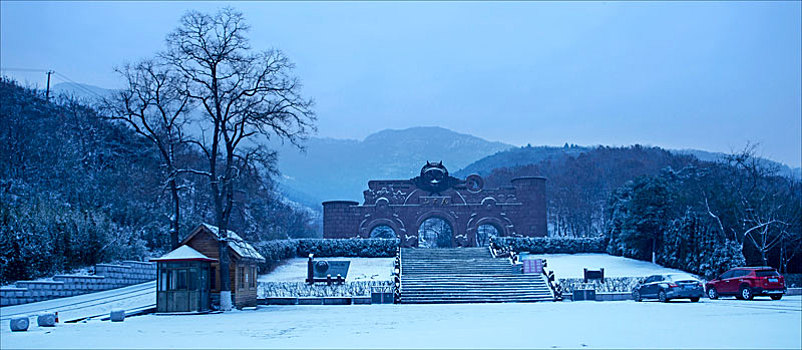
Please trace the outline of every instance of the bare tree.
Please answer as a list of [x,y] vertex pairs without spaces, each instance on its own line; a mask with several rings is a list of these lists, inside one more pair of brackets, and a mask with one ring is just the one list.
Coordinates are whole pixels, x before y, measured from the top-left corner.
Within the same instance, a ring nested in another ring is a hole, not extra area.
[[188,121],[187,113],[191,101],[187,93],[185,80],[175,72],[173,68],[153,60],[145,60],[135,64],[127,64],[120,68],[115,69],[125,80],[127,86],[110,97],[104,98],[101,102],[101,109],[105,111],[110,119],[122,121],[154,144],[157,148],[164,166],[166,175],[164,187],[169,190],[172,200],[170,220],[170,243],[173,249],[177,247],[180,229],[180,198],[179,194],[177,154],[179,148],[185,145],[184,129]]
[[[749,242],[759,253],[763,265],[768,265],[768,253],[787,244],[794,244],[798,239],[799,218],[800,211],[797,187],[792,179],[785,179],[778,175],[778,168],[766,165],[756,154],[757,144],[749,144],[742,150],[726,157],[732,172],[728,186],[735,197],[733,207],[737,224],[728,227],[733,240],[739,243],[742,249],[745,243]],[[714,213],[706,198],[705,200],[708,214],[716,220],[721,231],[726,232],[719,216]],[[784,251],[780,253],[783,261]]]
[[225,310],[231,309],[228,244],[228,223],[234,204],[236,180],[245,169],[270,160],[271,152],[259,142],[276,136],[297,146],[314,130],[315,115],[312,109],[313,101],[300,96],[300,81],[292,75],[293,65],[279,50],[255,52],[251,50],[246,34],[248,28],[241,13],[227,7],[212,15],[191,10],[181,18],[179,27],[167,37],[167,51],[160,55],[189,81],[188,95],[202,107],[204,134],[192,141],[202,152],[208,164],[204,170],[186,169],[179,172],[188,172],[208,177],[214,206],[215,218],[220,237],[221,307]]

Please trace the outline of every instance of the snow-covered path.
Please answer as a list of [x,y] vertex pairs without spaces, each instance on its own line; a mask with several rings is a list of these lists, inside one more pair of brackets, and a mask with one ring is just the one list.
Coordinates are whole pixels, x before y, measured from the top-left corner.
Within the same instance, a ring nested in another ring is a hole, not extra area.
[[12,333],[6,328],[2,329],[0,344],[2,348],[347,348],[675,348],[802,348],[802,298],[795,296],[778,301],[760,298],[753,301],[727,300],[661,303],[655,302],[550,302],[519,304],[382,305],[326,306],[268,306],[256,310],[194,316],[162,316],[150,315],[130,318],[121,324],[102,321],[64,325],[49,329],[34,327],[28,332]]
[[69,297],[54,299],[38,302],[0,308],[0,326],[7,328],[10,318],[22,315],[34,315],[44,312],[53,312],[58,311],[61,322],[103,314],[107,314],[114,308],[120,308],[130,310],[156,305],[156,282],[152,281],[121,288]]

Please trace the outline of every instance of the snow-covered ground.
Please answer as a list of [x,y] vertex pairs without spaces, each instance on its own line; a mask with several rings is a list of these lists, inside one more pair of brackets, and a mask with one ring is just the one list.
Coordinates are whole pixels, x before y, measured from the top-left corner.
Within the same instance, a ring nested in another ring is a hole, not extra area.
[[[583,268],[595,269],[605,268],[605,277],[642,277],[662,273],[681,273],[682,271],[663,267],[649,262],[603,254],[546,254],[544,255],[530,255],[531,257],[547,259],[548,269],[554,271],[558,278],[582,278]],[[385,280],[392,280],[393,258],[320,258],[324,260],[350,260],[351,264],[349,270],[348,281]],[[259,276],[258,280],[266,282],[303,282],[306,277],[307,261],[306,257],[290,259],[270,273]]]
[[73,324],[61,324],[54,328],[39,328],[33,324],[29,332],[13,333],[6,327],[0,333],[0,348],[335,348],[728,348],[801,348],[802,341],[802,298],[796,296],[777,301],[761,298],[751,301],[728,299],[695,303],[685,302],[547,302],[520,304],[298,306],[266,306],[256,310],[193,316],[162,316],[150,315],[128,318],[122,324],[103,321]]
[[605,277],[643,277],[655,274],[668,273],[683,273],[682,271],[663,267],[659,265],[648,262],[627,258],[602,254],[550,254],[530,255],[530,257],[537,258],[543,258],[547,260],[547,265],[546,270],[552,270],[557,278],[583,278],[583,268],[596,270],[600,268],[605,268]]
[[[348,275],[345,281],[352,282],[356,281],[385,280],[392,280],[392,271],[394,258],[368,258],[346,257],[337,257],[333,258],[320,258],[315,260],[340,261],[348,260],[350,263]],[[263,282],[304,282],[307,274],[307,258],[296,258],[290,259],[270,273],[258,276],[258,281]]]
[[35,315],[45,312],[59,312],[59,318],[61,322],[100,315],[108,315],[112,309],[134,310],[156,304],[156,282],[152,281],[126,287],[81,295],[25,304],[4,307],[0,308],[0,327],[7,330],[11,318],[23,315]]

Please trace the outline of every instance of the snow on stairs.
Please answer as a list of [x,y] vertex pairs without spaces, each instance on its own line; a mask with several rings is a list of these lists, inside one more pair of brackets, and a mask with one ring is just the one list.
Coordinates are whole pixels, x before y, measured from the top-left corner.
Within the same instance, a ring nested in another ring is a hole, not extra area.
[[554,301],[553,294],[542,274],[522,274],[520,267],[510,263],[509,259],[492,257],[488,248],[427,249],[419,248],[404,248],[401,252],[401,303],[473,303]]

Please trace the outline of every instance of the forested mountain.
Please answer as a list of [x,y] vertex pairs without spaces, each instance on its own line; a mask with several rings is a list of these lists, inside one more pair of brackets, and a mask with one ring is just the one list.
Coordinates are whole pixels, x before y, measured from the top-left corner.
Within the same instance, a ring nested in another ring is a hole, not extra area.
[[[165,191],[163,170],[153,145],[125,126],[105,120],[93,109],[71,99],[57,96],[45,101],[43,92],[24,88],[3,78],[0,82],[0,268],[0,282],[33,277],[115,259],[134,259],[160,254],[169,248],[169,196]],[[266,170],[241,174],[238,185],[242,190],[236,196],[236,205],[229,227],[251,241],[315,235],[308,212],[296,209],[276,195],[275,184]],[[200,177],[181,177],[182,214],[180,235],[186,235],[195,225],[213,219],[207,184]],[[179,151],[180,164],[191,166],[200,161],[196,150],[186,148]]]
[[[546,176],[546,183],[549,231],[552,236],[604,236],[609,240],[609,253],[646,260],[655,259],[658,263],[711,277],[715,273],[735,265],[771,265],[785,272],[800,272],[799,263],[802,259],[802,186],[798,177],[790,176],[771,162],[754,156],[753,150],[722,156],[715,161],[703,161],[685,152],[674,152],[655,147],[634,146],[628,147],[527,147],[498,153],[457,172],[462,176],[470,172],[484,173],[486,186],[506,186],[512,178],[523,176]],[[505,158],[518,166],[483,168],[489,164],[503,164]]]
[[[528,145],[523,147],[513,148],[495,153],[474,162],[456,172],[460,176],[466,176],[472,173],[486,175],[498,168],[522,166],[536,163],[548,159],[558,159],[567,156],[576,156],[596,148],[595,146],[582,146],[566,144],[562,147],[548,146],[534,146]],[[691,149],[683,149],[681,150],[666,150],[674,154],[681,155],[691,155],[702,161],[713,161],[718,162],[725,161],[728,154]],[[802,168],[792,168],[787,165],[760,157],[761,164],[767,167],[775,167],[781,175],[789,176],[802,177]]]
[[[631,147],[607,147],[587,148],[581,147],[545,148],[525,147],[516,152],[504,152],[519,157],[521,155],[528,156],[532,159],[541,159],[525,165],[496,168],[485,174],[486,186],[498,187],[507,185],[512,178],[523,176],[543,176],[547,178],[546,187],[549,229],[551,234],[557,236],[598,236],[604,231],[606,203],[613,191],[627,182],[640,176],[657,174],[666,167],[677,169],[700,162],[692,156],[675,155],[668,151],[655,147],[645,147],[636,145]],[[494,158],[499,159],[498,154]]]

